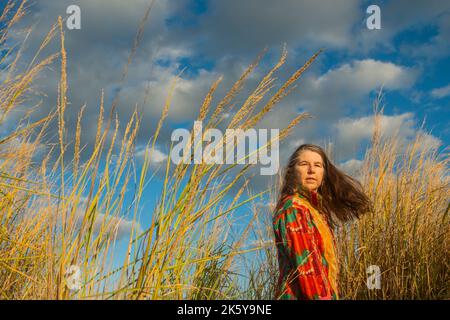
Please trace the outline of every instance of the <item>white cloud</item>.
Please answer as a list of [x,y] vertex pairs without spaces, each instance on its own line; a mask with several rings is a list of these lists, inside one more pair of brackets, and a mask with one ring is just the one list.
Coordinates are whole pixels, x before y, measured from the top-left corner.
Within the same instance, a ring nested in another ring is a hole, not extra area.
[[[375,116],[368,116],[354,119],[352,118],[346,118],[339,120],[335,126],[337,133],[338,143],[343,146],[354,145],[359,145],[364,140],[370,139],[373,134],[375,126]],[[415,132],[413,126],[415,125],[413,113],[405,113],[400,115],[392,116],[380,115],[380,130],[382,135],[386,137],[391,137],[395,135],[410,136]]]
[[[380,116],[380,132],[382,137],[389,138],[395,137],[399,142],[400,146],[404,146],[419,134],[422,148],[438,147],[442,142],[438,138],[431,135],[418,128],[413,113],[403,113],[403,114],[391,116],[383,115]],[[360,150],[362,146],[370,140],[373,134],[375,127],[375,116],[367,116],[359,118],[345,118],[338,121],[335,127],[337,138],[337,144],[340,146],[339,151],[340,154],[351,154]]]
[[340,169],[349,175],[358,179],[360,178],[363,164],[363,160],[354,159],[350,159],[338,165],[339,170]]
[[139,148],[137,152],[136,151],[136,156],[140,161],[144,161],[145,156],[150,157],[149,160],[149,164],[154,166],[162,163],[168,158],[167,154],[159,150],[155,147],[152,153],[150,146],[149,148]]
[[[375,116],[366,116],[368,117],[356,118],[358,119],[347,118],[341,119],[336,125],[339,137],[342,141],[347,141],[367,139],[371,137],[373,133],[375,125]],[[414,115],[411,113],[405,113],[400,115],[392,116],[380,115],[381,134],[388,136],[392,136],[403,126],[406,131],[402,132],[409,135],[413,133],[412,126],[414,123]]]
[[[290,96],[279,108],[284,112],[275,112],[268,115],[264,123],[274,128],[285,126],[298,113],[297,109],[299,105],[306,111],[321,121],[324,127],[332,127],[343,114],[348,114],[353,108],[358,107],[357,114],[366,114],[371,111],[372,102],[367,102],[367,98],[370,93],[375,92],[382,87],[386,90],[400,90],[412,87],[418,75],[418,70],[394,64],[390,62],[384,62],[371,59],[357,60],[344,64],[321,75],[310,75],[304,79],[298,90],[299,94]],[[312,132],[317,129],[312,121],[308,120],[301,126],[306,129],[300,132],[307,142],[318,136],[317,132],[311,136]],[[321,131],[322,138],[325,132]]]
[[399,89],[411,87],[417,75],[417,71],[407,67],[399,66],[389,62],[384,62],[371,59],[353,61],[351,64],[345,64],[338,68],[330,71],[317,79],[314,85],[320,87],[328,86],[332,83],[338,84],[342,89],[351,85],[351,90],[358,90],[362,92],[367,92],[381,86],[390,89]]
[[433,89],[431,92],[431,95],[435,98],[441,98],[446,97],[450,95],[450,84],[449,84],[446,86],[442,87]]

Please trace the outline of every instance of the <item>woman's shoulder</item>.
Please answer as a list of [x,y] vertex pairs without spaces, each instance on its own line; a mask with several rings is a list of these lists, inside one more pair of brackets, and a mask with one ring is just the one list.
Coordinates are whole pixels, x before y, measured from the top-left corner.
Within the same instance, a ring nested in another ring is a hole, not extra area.
[[290,207],[301,208],[308,204],[308,200],[303,196],[301,194],[295,193],[294,194],[288,195],[283,199],[282,203],[281,208],[288,208]]
[[308,210],[308,208],[305,204],[305,199],[300,196],[301,195],[295,194],[291,194],[293,195],[288,195],[283,198],[275,212],[274,219],[275,220],[283,215],[287,214],[293,211],[297,211],[303,212]]

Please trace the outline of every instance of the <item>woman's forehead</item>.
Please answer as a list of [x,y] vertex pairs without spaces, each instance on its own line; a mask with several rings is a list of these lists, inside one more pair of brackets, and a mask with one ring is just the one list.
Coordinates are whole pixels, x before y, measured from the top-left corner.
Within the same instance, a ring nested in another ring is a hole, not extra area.
[[323,162],[322,156],[318,153],[314,151],[308,150],[302,150],[297,157],[297,161],[304,161],[319,162]]

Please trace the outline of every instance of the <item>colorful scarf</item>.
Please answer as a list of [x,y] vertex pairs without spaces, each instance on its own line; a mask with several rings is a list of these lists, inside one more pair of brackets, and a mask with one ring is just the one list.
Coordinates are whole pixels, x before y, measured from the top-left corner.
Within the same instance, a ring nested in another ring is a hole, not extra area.
[[338,295],[337,279],[338,277],[338,263],[337,259],[336,246],[334,240],[334,236],[332,230],[326,220],[325,216],[318,211],[322,209],[322,198],[320,194],[315,191],[311,191],[307,189],[300,185],[299,191],[297,193],[307,199],[309,203],[304,203],[308,208],[312,216],[319,231],[321,237],[324,244],[325,251],[324,252],[325,257],[329,265],[329,272],[328,277],[331,284],[336,295]]

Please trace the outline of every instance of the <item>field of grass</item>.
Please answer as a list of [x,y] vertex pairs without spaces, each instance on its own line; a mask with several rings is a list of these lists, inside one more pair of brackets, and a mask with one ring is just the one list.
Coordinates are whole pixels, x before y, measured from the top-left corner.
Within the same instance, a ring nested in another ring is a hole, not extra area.
[[[136,138],[142,124],[137,109],[130,119],[118,119],[114,106],[106,106],[103,92],[101,97],[95,145],[89,155],[81,143],[83,111],[80,106],[76,132],[67,132],[65,113],[69,101],[66,68],[67,59],[61,18],[50,32],[33,60],[26,68],[20,67],[21,49],[11,49],[6,45],[9,33],[25,12],[22,6],[12,14],[8,5],[0,19],[1,30],[0,93],[0,299],[272,299],[278,272],[272,233],[271,208],[256,205],[263,196],[275,199],[279,182],[271,184],[262,193],[250,194],[251,179],[247,178],[250,166],[194,164],[173,165],[169,157],[162,166],[164,179],[156,208],[145,217],[151,217],[150,226],[141,231],[142,197],[146,187],[153,182],[154,171],[149,163],[168,113],[177,78],[173,80],[158,124],[148,142],[149,151],[139,169],[135,160]],[[376,125],[371,145],[367,152],[360,178],[374,205],[374,213],[336,229],[341,263],[340,282],[341,296],[346,299],[446,299],[450,298],[449,257],[450,248],[448,155],[423,145],[421,137],[402,147],[396,138],[384,138]],[[276,73],[287,60],[287,52],[283,49],[279,61],[265,75],[251,94],[240,105],[235,99],[265,53],[257,57],[216,106],[211,103],[221,79],[217,80],[199,106],[198,119],[204,122],[204,130],[226,124],[226,128],[252,128],[288,94],[319,52],[291,75],[279,88],[275,87]],[[60,71],[56,108],[42,119],[33,116],[39,105],[30,105],[39,74],[49,66],[58,66]],[[116,242],[119,223],[125,218],[133,222],[127,241],[127,252],[117,267]],[[367,290],[367,268],[376,264],[381,270],[381,290]],[[236,209],[253,204],[242,230],[233,229]],[[280,140],[284,138],[309,115],[300,114],[280,130]],[[41,59],[38,55],[50,41],[60,42],[60,52]],[[58,144],[51,144],[47,138],[50,126],[58,127]],[[23,114],[18,121],[12,115],[19,111]],[[80,274],[80,282],[74,285],[74,275]],[[4,130],[6,124],[16,130]]]

